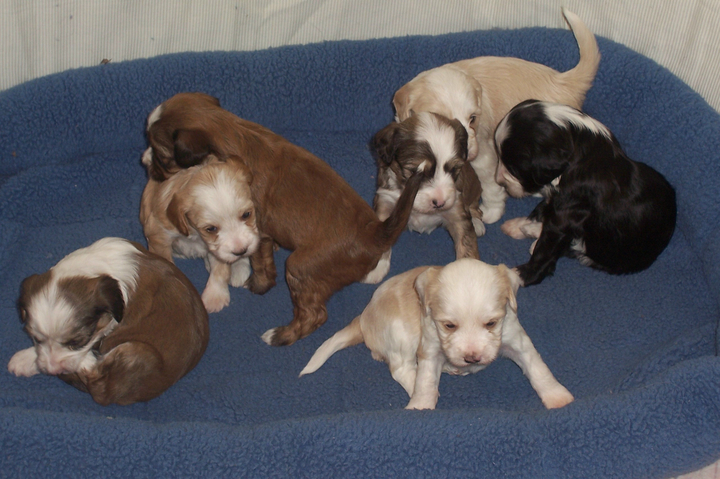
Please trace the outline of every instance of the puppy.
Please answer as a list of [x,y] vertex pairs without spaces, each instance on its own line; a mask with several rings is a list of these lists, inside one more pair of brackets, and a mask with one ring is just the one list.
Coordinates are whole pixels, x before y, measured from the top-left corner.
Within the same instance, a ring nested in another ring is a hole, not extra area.
[[[256,252],[260,244],[260,235],[257,227],[255,210],[250,188],[252,175],[242,163],[230,164],[211,158],[208,163],[180,171],[166,181],[158,182],[150,176],[141,200],[140,218],[150,251],[172,262],[173,255],[185,258],[203,257],[210,275],[202,295],[203,302],[208,312],[218,312],[230,303],[228,283],[236,287],[245,285],[251,273],[249,257]],[[143,156],[143,163],[152,169],[151,151],[150,147]]]
[[481,57],[460,61],[422,72],[395,93],[393,101],[398,122],[409,117],[411,111],[430,111],[460,121],[468,132],[468,159],[475,170],[482,186],[482,220],[486,223],[494,223],[503,215],[507,196],[503,188],[496,183],[494,178],[497,162],[493,141],[493,135],[497,125],[511,108],[522,101],[533,98],[566,104],[580,108],[596,74],[600,59],[595,37],[575,14],[563,9],[563,14],[574,34],[579,47],[580,57],[578,64],[571,70],[561,73],[542,65],[515,58]]
[[524,285],[536,284],[554,272],[557,260],[564,255],[577,258],[584,264],[612,274],[634,273],[648,268],[669,243],[674,231],[676,219],[676,202],[674,189],[660,173],[645,164],[629,159],[612,133],[598,121],[569,106],[531,100],[519,104],[502,120],[495,134],[499,163],[496,181],[505,187],[511,196],[519,198],[527,195],[540,193],[545,199],[526,217],[507,221],[502,227],[503,232],[515,238],[536,237],[529,262],[517,268]]
[[22,282],[18,306],[21,320],[34,345],[15,354],[8,363],[8,370],[17,376],[32,376],[39,373],[57,376],[81,390],[90,393],[94,400],[103,406],[113,403],[124,405],[157,397],[195,367],[205,351],[209,339],[208,317],[197,291],[185,276],[172,264],[144,249],[141,245],[118,238],[104,238],[65,257],[47,272],[30,276]]
[[381,221],[390,216],[410,174],[419,163],[430,157],[436,163],[435,174],[420,190],[416,196],[408,223],[408,229],[422,233],[429,233],[439,226],[445,227],[453,238],[457,258],[469,257],[479,259],[477,237],[485,232],[482,215],[478,205],[481,189],[477,176],[467,161],[467,134],[461,123],[433,113],[420,112],[401,122],[394,122],[387,126],[376,135],[376,143],[382,144],[377,153],[378,165],[377,190],[374,200],[374,208]]
[[493,266],[466,257],[443,267],[419,267],[390,279],[378,288],[362,314],[320,346],[299,376],[314,372],[333,354],[343,348],[363,342],[371,350],[373,358],[387,363],[394,379],[403,386],[410,397],[407,409],[435,409],[438,397],[438,385],[442,372],[458,375],[474,373],[486,367],[499,356],[508,357],[520,366],[547,408],[559,408],[573,401],[573,396],[555,379],[518,321],[516,296],[518,279],[515,273],[503,265]]
[[434,174],[435,165],[430,157],[422,162],[408,180],[394,210],[386,220],[380,221],[370,206],[325,162],[260,125],[239,118],[221,107],[217,99],[201,93],[183,93],[170,98],[152,112],[148,121],[148,137],[152,152],[149,156],[153,174],[160,178],[180,174],[183,167],[207,161],[213,154],[236,166],[245,165],[252,174],[251,192],[258,211],[257,225],[261,235],[261,246],[251,257],[251,265],[257,282],[275,282],[273,244],[292,251],[286,262],[286,278],[294,308],[293,320],[288,325],[270,329],[261,338],[270,345],[288,345],[310,334],[327,320],[326,301],[338,290],[356,281],[377,283],[386,275],[389,268],[391,247],[406,227],[415,197],[423,181]]

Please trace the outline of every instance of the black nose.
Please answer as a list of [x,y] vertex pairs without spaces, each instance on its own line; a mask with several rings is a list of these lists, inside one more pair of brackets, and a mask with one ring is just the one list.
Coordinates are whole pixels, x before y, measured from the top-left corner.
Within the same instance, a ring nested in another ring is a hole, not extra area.
[[240,257],[244,255],[247,251],[247,248],[237,251],[233,251],[232,253],[236,256]]

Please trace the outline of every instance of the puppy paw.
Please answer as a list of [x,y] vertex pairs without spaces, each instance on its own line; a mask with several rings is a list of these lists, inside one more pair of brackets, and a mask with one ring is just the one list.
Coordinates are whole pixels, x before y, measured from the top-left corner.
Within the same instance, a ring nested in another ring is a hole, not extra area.
[[544,394],[541,398],[543,403],[547,409],[561,408],[574,401],[573,395],[565,388],[561,385],[557,385],[559,386],[554,390]]
[[8,364],[8,371],[16,376],[30,377],[39,373],[36,362],[37,358],[37,354],[34,347],[32,347],[19,351],[13,355]]
[[473,217],[472,222],[476,236],[479,237],[485,235],[486,231],[485,223],[484,223],[482,219],[474,218]]
[[369,273],[365,277],[360,280],[361,283],[366,284],[376,284],[380,282],[386,276],[389,271],[391,258],[392,248],[383,253],[383,254],[376,267]]
[[201,297],[206,309],[208,313],[218,312],[230,304],[230,296],[229,291],[226,287],[224,290],[219,290],[208,288],[206,288]]
[[480,206],[480,209],[482,213],[482,221],[487,224],[492,224],[498,221],[503,215],[505,210],[504,203],[498,206],[493,205],[489,206],[483,202]]
[[531,245],[529,249],[530,256],[531,255],[532,255],[538,241],[537,238]]
[[501,226],[501,231],[505,234],[515,239],[523,239],[528,238],[523,230],[523,227],[527,225],[531,222],[528,218],[524,217],[520,217],[505,221]]
[[250,276],[252,272],[250,264],[249,258],[242,258],[237,261],[231,265],[231,271],[230,284],[234,287],[239,287],[244,286]]
[[256,274],[252,274],[248,279],[244,285],[248,290],[255,294],[262,295],[264,294],[277,284],[274,279],[265,277],[261,277]]
[[405,409],[410,410],[434,410],[436,405],[436,401],[425,400],[412,398],[411,399]]

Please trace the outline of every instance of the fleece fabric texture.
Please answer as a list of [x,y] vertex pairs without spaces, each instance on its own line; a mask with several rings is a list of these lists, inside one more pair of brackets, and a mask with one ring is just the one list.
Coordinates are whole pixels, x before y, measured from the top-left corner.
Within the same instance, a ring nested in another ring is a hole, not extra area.
[[[599,38],[602,61],[584,109],[613,130],[630,157],[655,167],[676,187],[679,213],[676,232],[668,248],[648,271],[628,276],[612,277],[565,258],[542,284],[518,291],[519,319],[553,373],[577,400],[561,410],[546,411],[519,367],[501,358],[479,374],[463,377],[442,376],[437,411],[404,411],[408,398],[383,364],[374,361],[362,344],[336,353],[316,374],[297,378],[316,347],[362,311],[377,286],[354,283],[329,301],[329,320],[316,333],[290,347],[272,348],[260,341],[262,332],[291,321],[292,308],[283,273],[288,251],[277,251],[278,285],[262,297],[231,287],[231,306],[210,317],[211,339],[200,365],[158,399],[129,406],[99,407],[89,396],[52,377],[17,378],[6,372],[0,374],[0,474],[12,477],[546,477],[661,478],[696,470],[720,458],[720,361],[717,357],[718,300],[720,293],[719,191],[720,187],[720,118],[700,97],[665,69],[619,44]],[[23,84],[0,94],[0,359],[6,363],[15,352],[31,345],[14,309],[21,280],[28,275],[45,271],[68,253],[108,235],[144,242],[137,211],[147,175],[139,160],[146,145],[145,120],[155,106],[179,91],[202,91],[218,97],[226,109],[272,129],[323,158],[370,204],[374,193],[376,166],[367,145],[373,134],[393,119],[391,100],[394,91],[421,71],[452,61],[484,55],[516,56],[564,71],[576,65],[579,53],[570,31],[527,28],[514,31],[481,31],[441,36],[334,42],[253,52],[184,53],[64,72]],[[428,235],[405,232],[394,248],[389,277],[419,265],[442,265],[454,260],[452,241],[443,229]],[[477,241],[483,261],[515,266],[528,260],[530,241],[516,241],[502,234],[497,222]],[[200,291],[208,277],[201,260],[176,261]],[[538,200],[509,200],[505,219],[527,214]]]

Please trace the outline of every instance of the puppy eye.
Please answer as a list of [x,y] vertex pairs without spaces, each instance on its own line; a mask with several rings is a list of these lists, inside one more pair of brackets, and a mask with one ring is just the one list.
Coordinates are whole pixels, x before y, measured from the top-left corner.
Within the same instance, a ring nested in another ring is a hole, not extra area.
[[205,231],[209,233],[213,233],[217,232],[218,228],[215,226],[209,226],[205,228]]
[[246,211],[248,212],[243,213],[241,217],[241,219],[245,220],[249,218],[251,215],[251,211]]
[[472,125],[476,120],[476,115],[471,115],[469,119],[469,123]]
[[486,323],[486,327],[487,329],[491,329],[495,327],[496,326],[498,322],[497,320],[492,320],[494,321],[488,321],[490,322]]
[[446,323],[443,323],[444,328],[449,331],[454,331],[457,327],[457,325],[453,323],[448,322],[444,322]]

